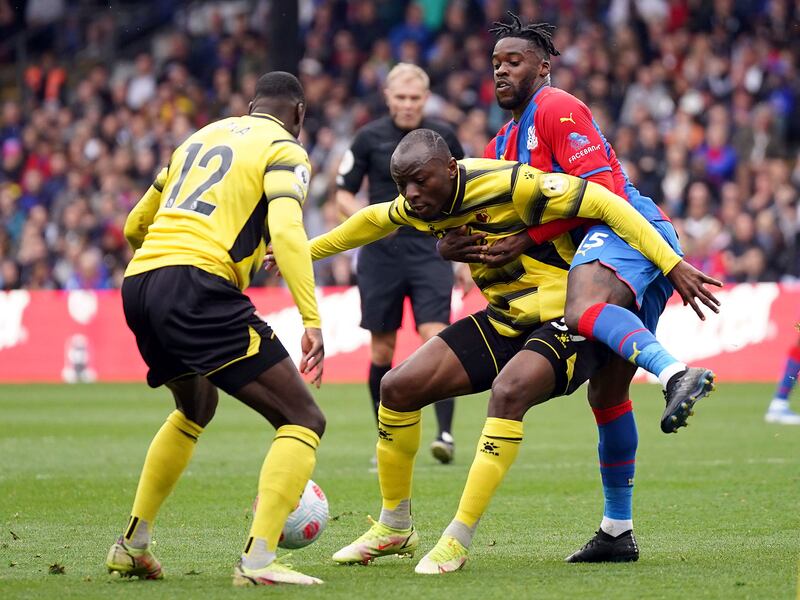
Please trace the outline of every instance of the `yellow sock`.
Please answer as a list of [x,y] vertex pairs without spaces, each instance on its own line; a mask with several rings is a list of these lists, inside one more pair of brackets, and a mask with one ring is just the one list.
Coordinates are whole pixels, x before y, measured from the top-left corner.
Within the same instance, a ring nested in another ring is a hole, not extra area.
[[298,425],[284,425],[278,429],[261,469],[258,487],[259,497],[249,538],[245,551],[245,555],[258,548],[259,544],[253,544],[254,540],[264,540],[265,551],[275,552],[280,535],[287,517],[296,506],[308,480],[311,476],[316,462],[316,450],[320,441],[316,433],[309,429]]
[[384,510],[395,510],[402,500],[410,500],[414,461],[420,444],[421,424],[421,411],[405,412],[396,412],[381,405],[378,410],[379,436],[376,448],[378,461],[378,472]]
[[140,547],[148,545],[153,522],[162,504],[171,492],[192,456],[199,436],[204,429],[184,416],[178,409],[171,413],[150,444],[141,473],[125,538],[129,542],[135,540],[135,545]]
[[455,518],[469,527],[474,527],[485,511],[496,489],[515,460],[523,437],[523,422],[489,417],[486,421],[478,445],[475,458],[472,464]]

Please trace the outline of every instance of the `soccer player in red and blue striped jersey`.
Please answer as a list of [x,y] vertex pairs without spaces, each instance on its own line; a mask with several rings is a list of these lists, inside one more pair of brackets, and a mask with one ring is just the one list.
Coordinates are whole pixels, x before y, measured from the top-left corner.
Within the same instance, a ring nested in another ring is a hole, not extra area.
[[[639,365],[659,377],[667,395],[667,406],[660,425],[666,434],[685,424],[694,403],[712,390],[713,373],[705,369],[689,369],[665,350],[653,334],[660,315],[674,288],[655,266],[603,225],[578,218],[551,222],[499,241],[487,249],[478,235],[465,237],[458,253],[448,253],[446,239],[439,245],[444,257],[453,260],[480,260],[496,267],[516,258],[533,244],[543,244],[568,231],[583,238],[571,266],[565,313],[567,325],[576,333],[605,343],[620,356],[589,381],[589,401],[595,414],[599,433],[598,449],[605,500],[604,514],[597,536],[566,560],[573,562],[636,560],[639,551],[632,533],[632,489],[638,436],[629,398],[629,383]],[[679,254],[681,249],[669,218],[650,199],[641,195],[628,179],[614,151],[599,128],[587,106],[571,94],[550,85],[550,55],[559,55],[552,42],[553,26],[546,23],[525,25],[512,13],[512,24],[497,23],[492,31],[498,38],[492,57],[498,105],[512,112],[513,117],[487,146],[483,157],[521,161],[544,171],[563,172],[601,184],[629,201]],[[685,298],[702,317],[696,303]]]

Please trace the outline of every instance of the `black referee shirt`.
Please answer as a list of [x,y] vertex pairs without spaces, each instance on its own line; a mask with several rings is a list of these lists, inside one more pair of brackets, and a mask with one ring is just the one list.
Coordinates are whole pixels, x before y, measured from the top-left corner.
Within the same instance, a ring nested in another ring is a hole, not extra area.
[[[337,179],[337,186],[354,194],[359,191],[365,174],[368,178],[369,186],[369,203],[373,204],[392,200],[399,194],[396,185],[390,174],[390,162],[391,156],[400,141],[410,131],[399,129],[388,115],[367,124],[358,131],[349,150],[342,158]],[[464,151],[453,130],[450,126],[440,121],[424,118],[419,127],[434,130],[444,138],[454,158],[458,160],[464,157]]]

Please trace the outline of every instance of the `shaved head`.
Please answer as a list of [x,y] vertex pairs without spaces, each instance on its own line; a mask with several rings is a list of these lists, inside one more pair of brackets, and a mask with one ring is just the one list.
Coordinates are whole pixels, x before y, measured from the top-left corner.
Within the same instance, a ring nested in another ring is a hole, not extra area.
[[450,206],[455,193],[458,174],[458,164],[451,154],[449,147],[441,135],[429,129],[416,129],[407,134],[397,146],[391,158],[390,171],[400,193],[413,213],[424,220],[436,219],[446,205]]
[[430,129],[416,129],[407,134],[398,145],[392,155],[390,168],[392,172],[403,172],[411,168],[433,161],[438,161],[447,166],[452,156],[449,147],[441,135]]

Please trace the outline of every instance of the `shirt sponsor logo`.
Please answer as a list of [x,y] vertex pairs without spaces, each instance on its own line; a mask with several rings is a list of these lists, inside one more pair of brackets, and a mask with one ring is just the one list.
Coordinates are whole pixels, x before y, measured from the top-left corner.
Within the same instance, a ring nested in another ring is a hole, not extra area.
[[568,162],[571,164],[580,158],[589,154],[595,151],[602,150],[602,144],[596,144],[598,145],[589,146],[581,149],[573,155],[569,157]]
[[573,118],[573,114],[571,111],[569,117],[560,117],[559,119],[560,123],[564,123],[569,122],[573,124],[573,125],[576,124]]
[[590,143],[589,138],[576,132],[571,132],[568,136],[569,143],[574,150],[578,150],[584,147]]
[[532,150],[536,149],[538,145],[538,139],[536,134],[535,125],[531,125],[528,129],[527,134],[527,149]]

